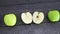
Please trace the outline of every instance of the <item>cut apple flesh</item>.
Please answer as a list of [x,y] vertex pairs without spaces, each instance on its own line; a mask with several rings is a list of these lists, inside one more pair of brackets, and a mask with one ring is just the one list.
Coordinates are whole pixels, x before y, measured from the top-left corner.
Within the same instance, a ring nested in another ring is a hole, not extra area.
[[43,12],[39,12],[37,11],[33,13],[33,22],[37,24],[40,24],[44,19],[44,13]]
[[30,24],[32,21],[32,16],[30,12],[25,12],[27,13],[22,13],[21,16],[22,21],[26,24]]

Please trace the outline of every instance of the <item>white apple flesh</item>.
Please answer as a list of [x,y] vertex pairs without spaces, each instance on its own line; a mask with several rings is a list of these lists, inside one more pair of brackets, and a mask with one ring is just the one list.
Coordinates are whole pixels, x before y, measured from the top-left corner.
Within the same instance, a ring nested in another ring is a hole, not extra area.
[[36,24],[40,24],[44,19],[44,13],[43,12],[39,12],[37,11],[33,13],[33,22]]
[[22,21],[26,24],[28,24],[32,23],[32,14],[29,12],[25,12],[27,13],[22,13],[21,16]]

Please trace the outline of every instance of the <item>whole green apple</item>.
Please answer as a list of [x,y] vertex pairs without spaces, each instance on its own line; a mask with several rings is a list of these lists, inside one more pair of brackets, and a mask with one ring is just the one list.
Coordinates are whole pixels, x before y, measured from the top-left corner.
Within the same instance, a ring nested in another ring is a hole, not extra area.
[[15,14],[6,14],[4,17],[4,22],[6,26],[14,26],[15,25],[17,20]]
[[50,10],[48,13],[48,17],[51,22],[54,22],[59,21],[59,11],[57,10]]

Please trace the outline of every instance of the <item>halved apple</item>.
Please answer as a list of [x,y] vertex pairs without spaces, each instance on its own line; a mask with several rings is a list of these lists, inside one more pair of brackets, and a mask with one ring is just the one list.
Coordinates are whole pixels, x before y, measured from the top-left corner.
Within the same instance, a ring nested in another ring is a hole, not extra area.
[[43,12],[39,12],[37,11],[33,13],[33,22],[36,24],[40,24],[44,19],[44,13]]
[[26,24],[28,24],[32,23],[32,14],[29,12],[24,12],[26,13],[22,13],[21,16],[22,21]]

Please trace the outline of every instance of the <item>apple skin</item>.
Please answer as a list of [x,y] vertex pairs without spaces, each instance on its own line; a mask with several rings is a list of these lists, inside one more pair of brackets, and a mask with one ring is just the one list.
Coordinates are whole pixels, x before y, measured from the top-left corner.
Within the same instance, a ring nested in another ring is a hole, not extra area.
[[32,14],[29,12],[25,12],[21,14],[21,18],[24,23],[27,24],[31,24],[32,22]]
[[4,22],[6,26],[14,26],[15,25],[17,20],[15,14],[6,14],[4,17]]
[[59,11],[57,10],[50,10],[48,13],[48,17],[51,22],[54,22],[59,21]]
[[[44,13],[42,12],[35,11],[33,14],[33,21],[35,24],[39,24],[43,22],[44,18]],[[38,17],[37,18],[37,16],[38,16]]]

